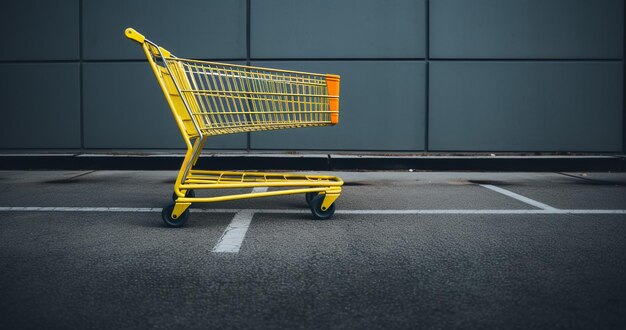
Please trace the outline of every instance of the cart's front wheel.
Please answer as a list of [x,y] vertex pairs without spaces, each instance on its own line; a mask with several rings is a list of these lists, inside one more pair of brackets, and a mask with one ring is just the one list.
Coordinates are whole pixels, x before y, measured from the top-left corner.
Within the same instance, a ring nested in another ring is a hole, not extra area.
[[335,203],[331,204],[326,210],[322,210],[322,206],[325,196],[324,194],[319,194],[321,195],[314,196],[310,203],[311,210],[314,218],[320,220],[325,220],[330,219],[333,215],[335,211]]
[[162,210],[162,218],[164,222],[167,226],[176,228],[184,226],[188,219],[189,215],[189,209],[185,210],[178,218],[172,218],[172,213],[175,207],[175,203],[169,205]]
[[[195,197],[195,193],[193,189],[192,191],[191,189],[186,191],[185,196],[186,197],[194,198]],[[172,201],[176,201],[178,199],[178,195],[174,192],[172,195]]]

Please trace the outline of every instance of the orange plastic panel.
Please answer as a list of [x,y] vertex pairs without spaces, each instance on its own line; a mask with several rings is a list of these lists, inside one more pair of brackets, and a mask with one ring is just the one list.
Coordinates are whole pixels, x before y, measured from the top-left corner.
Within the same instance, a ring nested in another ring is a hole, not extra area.
[[337,124],[339,117],[339,101],[340,79],[340,75],[333,75],[329,74],[325,76],[328,90],[329,100],[329,105],[331,113],[331,124]]

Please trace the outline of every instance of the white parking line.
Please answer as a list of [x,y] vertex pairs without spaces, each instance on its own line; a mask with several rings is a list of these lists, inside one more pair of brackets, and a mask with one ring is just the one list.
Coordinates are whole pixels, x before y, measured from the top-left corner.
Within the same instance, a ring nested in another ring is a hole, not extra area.
[[[460,209],[454,210],[421,210],[417,209],[399,210],[339,210],[334,213],[339,214],[368,215],[436,215],[444,214],[453,215],[473,214],[478,215],[502,215],[527,214],[548,215],[571,214],[596,214],[601,215],[626,214],[626,209],[601,210],[597,209],[561,209],[551,208],[547,209],[521,210],[519,209],[485,210]],[[211,251],[215,253],[238,253],[242,244],[252,219],[255,213],[266,214],[309,214],[310,210],[300,209],[194,209],[189,212],[198,213],[235,213],[234,217],[218,242]],[[0,212],[112,212],[133,213],[162,212],[161,208],[102,207],[0,207]]]
[[141,208],[119,207],[0,207],[0,211],[33,212],[128,212],[133,213],[156,212],[161,212],[163,208]]
[[558,209],[543,203],[534,200],[499,187],[493,185],[485,184],[481,184],[480,186],[484,187],[491,190],[505,195],[525,203],[539,208],[545,210],[558,210]]
[[[626,214],[626,209],[533,209],[529,210],[519,209],[416,209],[395,210],[391,209],[383,210],[369,209],[353,210],[337,210],[335,214],[378,215],[383,215],[387,214],[391,215],[432,214],[483,214],[487,215],[492,214],[608,214]],[[119,207],[0,207],[0,212],[115,212],[132,213],[161,212],[162,208],[141,208]],[[309,209],[198,209],[192,208],[189,212],[198,213],[238,213],[243,212],[269,214],[310,214]]]
[[218,242],[213,249],[212,252],[238,253],[254,214],[251,210],[241,210],[235,214],[231,222]]

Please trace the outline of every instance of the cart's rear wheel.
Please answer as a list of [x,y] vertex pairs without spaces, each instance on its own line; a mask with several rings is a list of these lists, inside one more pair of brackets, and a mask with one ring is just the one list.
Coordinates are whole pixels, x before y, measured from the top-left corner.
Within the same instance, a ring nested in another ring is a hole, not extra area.
[[189,215],[189,209],[185,210],[178,218],[174,219],[171,215],[175,207],[175,203],[173,203],[162,209],[162,218],[164,222],[167,226],[176,228],[184,226],[188,219]]
[[309,192],[305,194],[305,197],[307,205],[310,206],[313,199],[313,198],[319,194],[318,192]]
[[[186,197],[194,198],[195,196],[195,191],[190,189],[186,191],[185,196]],[[178,199],[178,194],[177,196],[175,192],[172,195],[172,200],[175,201]]]
[[319,194],[321,195],[314,196],[310,203],[310,207],[314,218],[320,220],[325,220],[330,219],[333,215],[335,211],[335,203],[331,204],[326,210],[322,210],[322,206],[325,196],[324,194]]

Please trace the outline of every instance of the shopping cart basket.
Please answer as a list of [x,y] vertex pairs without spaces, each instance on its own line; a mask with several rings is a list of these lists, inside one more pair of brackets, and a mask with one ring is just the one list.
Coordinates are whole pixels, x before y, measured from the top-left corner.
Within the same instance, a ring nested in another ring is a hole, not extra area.
[[[338,123],[339,101],[339,76],[263,68],[178,58],[165,49],[150,41],[132,28],[125,29],[126,37],[140,43],[162,90],[186,144],[187,151],[174,186],[173,203],[163,209],[162,216],[165,223],[173,228],[183,226],[188,219],[191,203],[214,202],[291,194],[305,194],[305,198],[315,219],[329,219],[334,213],[336,200],[340,195],[343,182],[340,178],[332,176],[276,173],[216,171],[194,169],[195,165],[206,141],[207,137],[216,135],[291,128],[334,125]],[[281,188],[269,191],[231,194],[214,197],[195,197],[195,190],[215,189],[256,188],[254,187],[270,187]]]

